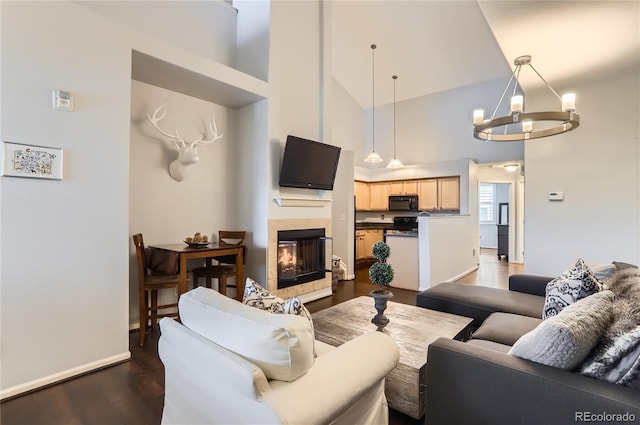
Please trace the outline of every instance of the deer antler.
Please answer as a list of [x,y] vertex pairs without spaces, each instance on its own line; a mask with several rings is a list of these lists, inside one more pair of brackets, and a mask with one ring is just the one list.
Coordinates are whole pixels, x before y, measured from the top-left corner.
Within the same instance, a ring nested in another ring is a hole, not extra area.
[[212,134],[212,138],[203,141],[203,134],[201,134],[200,139],[195,140],[189,144],[192,149],[197,145],[209,144],[223,137],[223,134],[218,135],[217,126],[215,120],[215,114],[213,114],[212,120],[209,125],[209,128]]
[[175,135],[170,134],[161,129],[157,124],[161,120],[163,119],[166,114],[166,111],[163,111],[161,115],[159,116],[160,111],[164,106],[166,102],[165,102],[156,109],[153,114],[153,117],[148,114],[146,115],[152,124],[160,133],[169,138],[176,141],[173,143],[175,148],[178,149],[186,147],[184,140],[180,137],[176,129]]

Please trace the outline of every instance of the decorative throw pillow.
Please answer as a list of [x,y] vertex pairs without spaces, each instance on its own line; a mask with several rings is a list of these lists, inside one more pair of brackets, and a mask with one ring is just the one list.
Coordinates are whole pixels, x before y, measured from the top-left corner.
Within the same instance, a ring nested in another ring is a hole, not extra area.
[[543,320],[556,315],[566,307],[581,299],[600,291],[603,285],[580,257],[575,265],[558,277],[549,282],[546,287],[545,303],[544,304],[542,318]]
[[600,350],[596,350],[580,367],[579,372],[584,375],[594,378],[640,390],[640,325],[634,329],[611,340]]
[[274,313],[283,313],[284,299],[273,294],[249,277],[246,280],[242,303],[247,305]]
[[[286,300],[273,294],[250,278],[246,278],[245,289],[242,302],[247,305],[278,314],[289,314],[298,315],[306,318],[310,323],[313,335],[315,335],[312,318],[310,313],[299,298],[293,297]],[[314,340],[313,355],[317,357],[317,354]]]
[[522,336],[510,349],[509,354],[543,364],[568,370],[573,369],[583,362],[611,322],[613,315],[613,304],[614,294],[610,291],[603,291],[578,301],[564,309],[557,315],[545,320],[533,330]]

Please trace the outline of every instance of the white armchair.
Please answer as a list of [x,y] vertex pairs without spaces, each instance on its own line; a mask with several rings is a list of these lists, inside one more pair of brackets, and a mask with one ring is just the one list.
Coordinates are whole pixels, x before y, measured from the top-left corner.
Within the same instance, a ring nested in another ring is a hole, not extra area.
[[[378,332],[363,335],[336,348],[315,340],[317,359],[313,355],[313,338],[310,321],[300,316],[268,313],[227,298],[210,289],[200,287],[183,295],[180,300],[181,324],[170,318],[161,319],[160,356],[165,366],[165,402],[161,424],[336,424],[388,424],[388,409],[384,391],[384,378],[397,364],[399,355],[397,346],[388,335]],[[267,378],[275,374],[281,379]]]

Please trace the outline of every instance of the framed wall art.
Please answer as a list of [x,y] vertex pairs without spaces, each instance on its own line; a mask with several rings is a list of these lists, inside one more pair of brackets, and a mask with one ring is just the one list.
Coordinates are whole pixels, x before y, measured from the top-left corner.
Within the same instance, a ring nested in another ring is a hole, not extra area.
[[3,142],[2,153],[1,176],[24,177],[59,180],[63,180],[63,150],[60,148],[56,148],[23,144],[8,142]]

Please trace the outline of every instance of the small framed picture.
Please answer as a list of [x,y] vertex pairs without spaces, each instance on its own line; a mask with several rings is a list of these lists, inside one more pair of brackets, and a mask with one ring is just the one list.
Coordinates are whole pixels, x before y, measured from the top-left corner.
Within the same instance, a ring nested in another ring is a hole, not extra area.
[[56,148],[5,142],[3,142],[1,172],[1,176],[25,177],[60,180],[63,180],[63,150],[60,148]]

